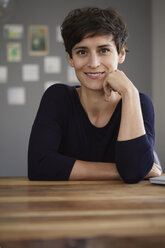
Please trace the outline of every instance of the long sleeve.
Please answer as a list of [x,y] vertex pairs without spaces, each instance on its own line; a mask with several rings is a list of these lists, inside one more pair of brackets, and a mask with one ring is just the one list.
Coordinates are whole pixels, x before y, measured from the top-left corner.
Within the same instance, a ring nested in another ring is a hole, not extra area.
[[60,148],[61,140],[63,136],[66,123],[67,115],[67,110],[65,110],[65,106],[66,96],[64,96],[64,89],[58,85],[47,90],[42,99],[40,105],[36,118],[33,125],[31,133],[29,142],[28,157],[28,176],[30,180],[68,180],[70,173],[75,162],[75,159],[71,157],[65,156],[59,152]]
[[154,111],[152,103],[149,97],[143,94],[140,94],[141,105],[143,116],[144,123],[146,134],[131,140],[121,141],[117,141],[116,144],[116,164],[120,175],[126,183],[136,183],[143,179],[148,174],[152,167],[154,162],[154,156],[153,152],[154,146],[154,139],[155,135],[154,130]]

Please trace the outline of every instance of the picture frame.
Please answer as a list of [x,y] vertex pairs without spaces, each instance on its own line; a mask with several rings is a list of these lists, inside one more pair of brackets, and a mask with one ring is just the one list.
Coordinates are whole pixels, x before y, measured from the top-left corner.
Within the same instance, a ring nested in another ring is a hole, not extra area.
[[34,56],[43,56],[48,55],[49,45],[48,46],[49,40],[48,27],[45,25],[33,25],[29,26],[29,44],[28,42],[29,50],[29,55]]
[[24,29],[23,25],[11,24],[5,24],[3,28],[3,37],[6,39],[15,40],[19,40],[23,39],[24,33]]
[[22,58],[22,47],[21,43],[17,42],[8,42],[7,45],[7,61],[10,62],[21,62]]

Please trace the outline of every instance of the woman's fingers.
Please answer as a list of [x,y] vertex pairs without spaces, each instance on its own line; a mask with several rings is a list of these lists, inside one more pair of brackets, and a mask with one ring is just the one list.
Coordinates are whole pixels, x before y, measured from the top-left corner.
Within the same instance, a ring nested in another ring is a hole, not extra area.
[[111,95],[112,89],[110,85],[109,85],[107,81],[103,86],[104,92],[105,101],[109,101]]

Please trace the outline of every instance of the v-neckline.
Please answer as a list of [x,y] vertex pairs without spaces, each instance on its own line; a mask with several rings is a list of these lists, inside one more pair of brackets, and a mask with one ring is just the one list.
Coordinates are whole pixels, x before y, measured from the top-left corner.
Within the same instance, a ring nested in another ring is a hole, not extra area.
[[121,104],[122,99],[120,99],[116,105],[116,107],[115,107],[113,112],[109,120],[105,126],[101,127],[96,127],[98,126],[93,125],[88,116],[80,100],[79,95],[77,91],[77,88],[81,86],[74,86],[73,88],[75,93],[76,99],[77,102],[87,121],[92,128],[99,130],[103,130],[107,128],[107,126],[109,126],[113,119],[113,117],[114,117],[117,110]]

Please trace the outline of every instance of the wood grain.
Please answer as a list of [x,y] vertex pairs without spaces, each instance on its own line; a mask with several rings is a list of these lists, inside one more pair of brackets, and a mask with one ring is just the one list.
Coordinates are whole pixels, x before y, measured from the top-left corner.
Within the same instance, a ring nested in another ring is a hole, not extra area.
[[0,178],[0,248],[17,248],[28,247],[33,248],[37,247],[42,248],[49,248],[53,247],[62,248],[71,248],[78,247],[93,248],[112,247],[116,248],[123,247],[151,247],[165,247],[165,187],[160,185],[153,185],[147,180],[141,182],[137,184],[124,184],[121,180],[103,181],[43,182],[32,182],[25,178]]

